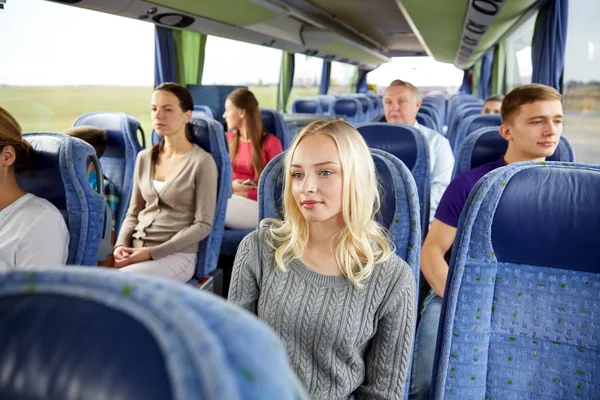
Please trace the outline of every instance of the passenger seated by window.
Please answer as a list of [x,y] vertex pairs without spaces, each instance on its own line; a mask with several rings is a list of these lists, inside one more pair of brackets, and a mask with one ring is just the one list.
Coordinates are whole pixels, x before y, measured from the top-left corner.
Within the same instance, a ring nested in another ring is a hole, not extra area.
[[422,104],[419,90],[411,83],[400,80],[394,80],[386,90],[383,99],[386,122],[394,124],[406,124],[416,128],[426,136],[429,146],[431,178],[430,201],[430,222],[431,224],[441,198],[451,180],[455,159],[448,139],[439,133],[418,123],[415,118]]
[[277,137],[265,131],[258,102],[253,93],[246,89],[241,88],[233,91],[227,96],[223,117],[226,121],[229,130],[226,134],[229,145],[229,151],[232,165],[233,195],[228,201],[225,226],[231,229],[256,229],[258,218],[257,187],[260,174],[269,161],[283,151],[282,145]]
[[283,200],[285,221],[265,220],[261,229],[250,234],[241,242],[235,261],[228,300],[247,309],[271,326],[284,341],[293,368],[313,399],[379,398],[401,400],[412,346],[416,302],[415,277],[407,263],[397,256],[384,230],[373,218],[380,205],[374,162],[367,145],[356,129],[345,121],[314,121],[298,135],[287,154],[285,161],[285,178]]
[[501,110],[502,103],[504,99],[504,95],[493,95],[488,97],[485,101],[480,114],[500,114]]
[[20,125],[8,111],[0,106],[0,272],[5,271],[62,266],[66,264],[68,256],[69,234],[65,221],[58,209],[48,201],[26,192],[19,187],[16,176],[27,169],[30,165],[33,150],[28,142],[23,138]]
[[[67,129],[64,133],[82,140],[93,146],[99,159],[104,153],[107,141],[107,134],[105,130],[91,126],[78,126]],[[106,201],[111,211],[113,228],[115,228],[116,218],[116,213],[118,208],[120,195],[115,185],[105,176],[103,176],[103,193]],[[95,190],[97,187],[97,175],[93,164],[90,163],[88,174],[88,179],[91,185]]]
[[531,84],[522,86],[510,92],[503,101],[501,112],[502,125],[499,129],[500,134],[508,141],[508,147],[504,156],[500,159],[463,173],[454,179],[444,194],[422,249],[420,266],[423,274],[432,289],[424,302],[421,318],[417,331],[411,381],[410,399],[429,399],[432,372],[439,320],[448,272],[451,250],[456,234],[460,216],[469,194],[479,179],[492,170],[512,163],[526,161],[542,161],[554,153],[561,136],[563,116],[560,94],[553,88],[538,84]]
[[184,282],[188,281],[194,274],[200,241],[207,237],[211,230],[215,212],[218,174],[216,165],[211,155],[192,142],[192,129],[190,123],[193,107],[193,99],[187,89],[177,84],[165,83],[156,88],[152,95],[151,113],[154,129],[163,140],[151,148],[139,153],[136,162],[131,200],[126,217],[121,227],[114,251],[115,265],[125,271],[142,273]]

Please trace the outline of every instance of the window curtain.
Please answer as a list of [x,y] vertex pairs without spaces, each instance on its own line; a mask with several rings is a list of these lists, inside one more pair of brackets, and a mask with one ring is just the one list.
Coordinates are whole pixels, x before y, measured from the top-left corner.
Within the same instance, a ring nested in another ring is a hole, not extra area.
[[175,51],[172,33],[172,29],[155,25],[155,87],[166,82],[176,82]]
[[564,67],[566,43],[568,14],[569,0],[550,0],[539,11],[536,23],[532,44],[532,63],[533,67],[532,82],[552,86],[560,92],[562,91],[562,76]]
[[331,71],[331,61],[327,60],[323,60],[322,71],[320,83],[319,94],[324,95],[326,95],[328,91],[330,83]]
[[282,60],[281,64],[279,81],[278,92],[278,107],[277,105],[279,111],[286,112],[287,108],[287,104],[289,99],[293,84],[294,71],[295,61],[294,53],[286,52],[282,52]]

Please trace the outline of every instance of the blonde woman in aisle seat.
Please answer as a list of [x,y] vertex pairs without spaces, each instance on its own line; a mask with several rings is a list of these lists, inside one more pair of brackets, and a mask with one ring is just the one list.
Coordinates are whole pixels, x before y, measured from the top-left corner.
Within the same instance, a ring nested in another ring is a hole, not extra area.
[[379,196],[374,163],[367,145],[356,129],[345,121],[315,121],[300,133],[286,155],[284,171],[285,179],[283,200],[285,220],[265,220],[262,228],[248,235],[241,243],[236,256],[228,299],[258,316],[278,333],[285,344],[292,366],[313,399],[379,398],[384,399],[402,399],[409,364],[415,314],[415,277],[407,263],[395,255],[393,246],[374,216],[379,207]]

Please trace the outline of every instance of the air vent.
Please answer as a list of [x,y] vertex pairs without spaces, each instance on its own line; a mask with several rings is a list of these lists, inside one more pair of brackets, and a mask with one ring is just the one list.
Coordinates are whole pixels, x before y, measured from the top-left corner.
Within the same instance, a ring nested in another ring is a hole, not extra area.
[[187,27],[193,23],[194,23],[195,19],[191,17],[185,15],[174,13],[167,13],[163,14],[158,14],[152,17],[153,21],[160,24],[172,27],[183,28]]
[[303,54],[309,56],[314,56],[318,54],[318,50],[317,50],[308,49],[304,51]]

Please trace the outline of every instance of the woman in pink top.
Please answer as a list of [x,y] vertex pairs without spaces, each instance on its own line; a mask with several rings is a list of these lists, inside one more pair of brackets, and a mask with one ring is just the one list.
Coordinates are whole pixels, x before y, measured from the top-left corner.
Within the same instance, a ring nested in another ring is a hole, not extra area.
[[232,229],[251,229],[256,227],[258,222],[257,185],[261,173],[268,162],[284,150],[278,138],[264,130],[259,105],[253,93],[246,89],[239,88],[230,93],[225,102],[225,112],[223,116],[226,121],[229,130],[226,135],[229,143],[229,150],[232,164],[233,194],[228,203],[225,226]]

